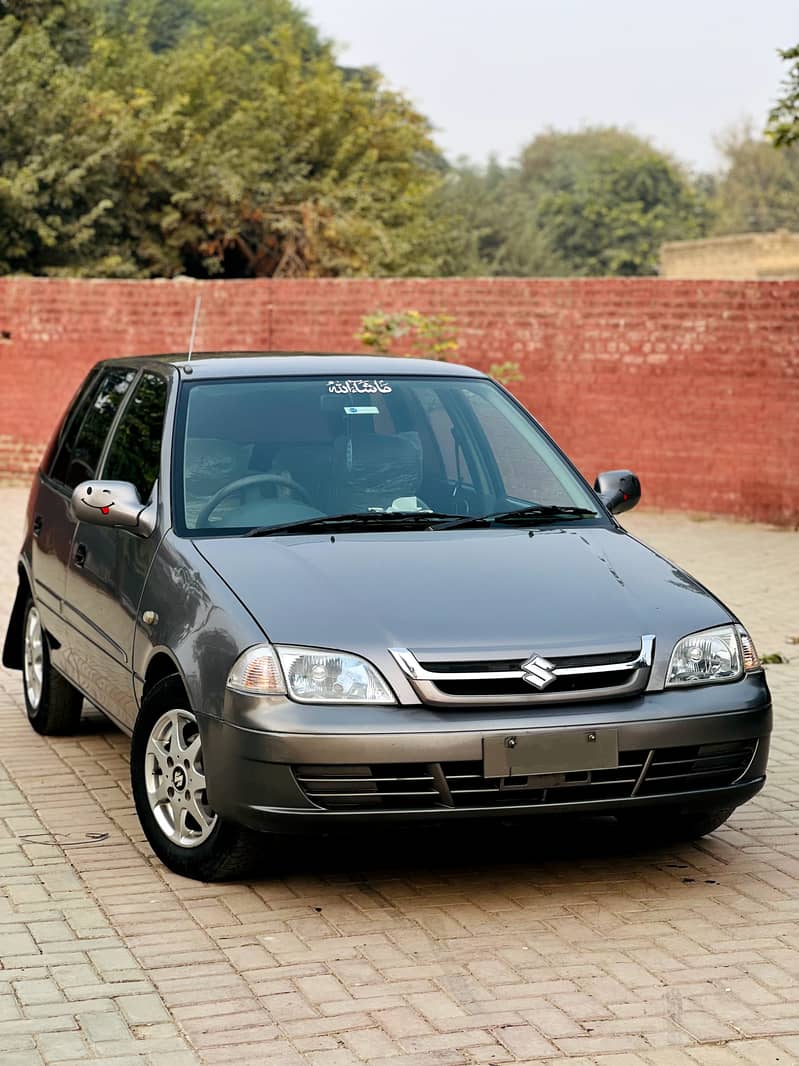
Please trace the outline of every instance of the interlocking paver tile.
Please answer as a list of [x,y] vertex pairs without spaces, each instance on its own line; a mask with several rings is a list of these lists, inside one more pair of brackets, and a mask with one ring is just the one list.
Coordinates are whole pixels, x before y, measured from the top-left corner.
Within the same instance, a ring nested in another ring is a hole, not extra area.
[[[155,862],[135,821],[127,776],[128,740],[94,712],[87,713],[77,738],[40,738],[26,724],[18,674],[0,670],[3,743],[0,754],[0,1056],[3,1066],[108,1062],[118,1066],[404,1066],[496,1064],[614,1066],[798,1066],[799,1056],[799,649],[785,639],[799,633],[799,533],[759,526],[642,511],[626,517],[629,528],[713,588],[744,619],[762,652],[780,652],[796,662],[768,668],[777,714],[768,787],[716,834],[697,844],[620,855],[609,837],[594,840],[590,830],[567,844],[545,830],[405,834],[383,849],[352,838],[293,855],[282,876],[233,885],[199,885],[174,876]],[[26,491],[0,488],[0,632],[12,595]]]

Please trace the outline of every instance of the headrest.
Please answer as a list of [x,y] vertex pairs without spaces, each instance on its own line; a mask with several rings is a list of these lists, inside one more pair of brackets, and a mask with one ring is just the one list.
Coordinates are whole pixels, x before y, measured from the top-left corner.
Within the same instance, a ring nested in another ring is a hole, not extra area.
[[354,509],[371,506],[387,507],[398,497],[416,495],[422,476],[422,452],[413,440],[397,435],[370,434],[337,437],[333,446],[333,480],[335,485],[346,487],[347,495]]

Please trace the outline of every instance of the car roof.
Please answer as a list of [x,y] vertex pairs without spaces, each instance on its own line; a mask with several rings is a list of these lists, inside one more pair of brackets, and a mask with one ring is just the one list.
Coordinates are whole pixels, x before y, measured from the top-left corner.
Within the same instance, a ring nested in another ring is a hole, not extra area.
[[344,375],[361,377],[399,375],[485,376],[481,371],[459,364],[433,360],[384,356],[306,352],[269,352],[213,351],[193,353],[190,363],[185,353],[146,355],[104,360],[102,364],[149,365],[156,364],[173,367],[192,374],[194,378],[228,378],[235,377]]

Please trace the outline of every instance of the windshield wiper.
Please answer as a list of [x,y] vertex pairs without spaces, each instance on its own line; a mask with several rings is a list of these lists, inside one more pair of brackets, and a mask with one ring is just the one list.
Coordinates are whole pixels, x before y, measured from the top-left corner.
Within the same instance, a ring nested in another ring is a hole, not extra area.
[[597,512],[579,507],[548,505],[535,505],[529,507],[484,515],[461,516],[437,512],[388,512],[382,511],[349,513],[329,516],[322,516],[276,525],[255,527],[243,535],[247,537],[262,537],[293,533],[298,534],[317,531],[331,530],[353,531],[379,529],[419,528],[443,530],[472,526],[488,525],[498,522],[510,522],[519,518],[530,524],[536,521],[547,521],[560,518],[571,519],[595,516]]
[[456,520],[459,516],[429,511],[409,512],[395,512],[375,511],[316,517],[278,525],[255,527],[243,535],[247,537],[260,537],[292,533],[300,534],[305,532],[322,531],[327,529],[366,530],[377,528],[401,528],[405,526],[431,528],[439,528],[438,521]]
[[519,519],[525,520],[525,524],[561,519],[571,520],[586,517],[595,517],[597,512],[586,508],[564,505],[532,505],[527,507],[484,515],[465,516],[437,523],[434,528],[438,530],[447,530],[462,527],[485,525],[509,522]]

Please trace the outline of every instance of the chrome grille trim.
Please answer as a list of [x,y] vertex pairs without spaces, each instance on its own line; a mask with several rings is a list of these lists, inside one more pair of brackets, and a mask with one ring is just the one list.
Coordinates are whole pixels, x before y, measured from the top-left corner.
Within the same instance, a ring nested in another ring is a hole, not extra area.
[[[529,671],[525,669],[525,659],[514,669],[489,670],[481,669],[453,670],[448,663],[445,670],[433,670],[430,664],[425,665],[407,648],[390,648],[389,652],[423,701],[428,704],[449,705],[474,705],[562,703],[629,695],[642,690],[646,684],[654,657],[655,635],[647,634],[640,638],[640,651],[632,652],[627,660],[618,663],[618,655],[609,654],[604,662],[596,662],[598,655],[587,653],[585,658],[592,660],[590,665],[559,665],[559,661],[572,664],[577,657],[574,653],[559,656],[547,651],[556,683],[560,679],[595,679],[597,683],[575,691],[539,691],[527,682]],[[447,692],[446,687],[470,682],[494,684],[508,682],[507,689],[524,684],[524,691],[500,691],[489,693]],[[490,661],[489,657],[475,660],[485,667]],[[602,675],[618,675],[608,683]],[[507,658],[496,660],[504,665],[508,663]]]

